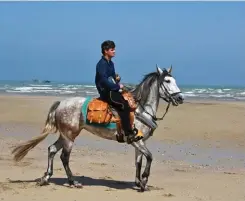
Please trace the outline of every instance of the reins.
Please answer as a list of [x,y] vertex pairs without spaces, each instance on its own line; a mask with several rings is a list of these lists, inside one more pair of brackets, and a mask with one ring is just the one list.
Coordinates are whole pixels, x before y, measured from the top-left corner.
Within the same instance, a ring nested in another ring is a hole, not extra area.
[[155,115],[152,115],[147,111],[145,109],[142,105],[142,104],[139,103],[139,105],[143,108],[144,112],[151,116],[154,121],[158,121],[163,120],[163,119],[167,113],[170,107],[171,103],[172,102],[168,102],[168,104],[166,108],[165,112],[162,117],[158,117],[154,114]]
[[[166,101],[168,104],[166,108],[165,113],[161,116],[163,117],[157,117],[156,114],[153,114],[153,115],[149,113],[141,103],[140,101],[141,100],[137,101],[139,105],[140,106],[142,107],[144,112],[150,116],[155,123],[156,125],[156,121],[160,121],[164,119],[164,118],[168,112],[171,104],[171,94],[169,94],[165,86],[163,84],[163,86],[165,90],[165,95],[170,99],[168,100],[167,98],[160,96],[160,93],[159,95],[159,99],[160,98]],[[160,88],[160,84],[159,79],[157,82],[158,88]],[[126,87],[124,88],[128,90],[129,88],[130,87]],[[158,89],[158,94],[159,92],[159,91]],[[153,110],[152,107],[151,109]]]

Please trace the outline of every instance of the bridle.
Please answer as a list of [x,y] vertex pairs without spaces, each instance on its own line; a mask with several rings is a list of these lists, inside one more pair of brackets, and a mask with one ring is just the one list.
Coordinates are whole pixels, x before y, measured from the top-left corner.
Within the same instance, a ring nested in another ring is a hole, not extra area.
[[[177,95],[178,94],[182,92],[173,93],[175,94],[170,94],[164,84],[161,84],[162,79],[163,79],[169,74],[166,74],[162,76],[162,78],[160,77],[157,82],[158,90],[158,97],[162,99],[168,103],[167,107],[166,108],[165,112],[162,117],[157,117],[156,114],[151,115],[140,102],[140,101],[138,102],[141,107],[145,113],[149,115],[152,119],[154,121],[158,121],[163,120],[163,119],[166,115],[170,107],[171,103],[176,102],[173,100],[173,96]],[[163,86],[164,87],[164,91],[165,97],[160,95],[159,89]],[[150,107],[152,110],[153,111],[152,107],[150,105]]]

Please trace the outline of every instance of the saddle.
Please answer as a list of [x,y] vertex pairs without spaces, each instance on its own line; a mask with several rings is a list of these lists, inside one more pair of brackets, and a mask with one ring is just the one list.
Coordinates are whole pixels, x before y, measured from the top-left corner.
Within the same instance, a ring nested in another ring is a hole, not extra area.
[[[91,101],[89,102],[87,110],[87,120],[89,123],[100,124],[106,125],[110,123],[116,123],[117,127],[118,134],[122,134],[122,130],[121,121],[120,117],[114,113],[113,112],[111,107],[108,103],[104,101],[99,98],[95,98]],[[133,129],[133,124],[135,116],[135,114],[134,113],[137,107],[137,105],[131,93],[126,91],[121,93],[124,99],[128,101],[130,109],[130,123]]]

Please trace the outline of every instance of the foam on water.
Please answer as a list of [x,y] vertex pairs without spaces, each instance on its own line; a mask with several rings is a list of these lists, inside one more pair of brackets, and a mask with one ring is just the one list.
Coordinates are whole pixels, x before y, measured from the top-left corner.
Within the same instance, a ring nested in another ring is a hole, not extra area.
[[182,91],[184,95],[188,100],[188,98],[203,99],[208,99],[227,100],[244,100],[245,94],[245,86],[244,88],[240,87],[242,88],[212,88],[208,87],[196,88],[192,87],[194,88],[182,88]]
[[[7,82],[0,82],[0,93],[23,94],[43,95],[70,96],[90,96],[95,97],[99,95],[95,86],[91,84],[76,84],[71,83],[67,84],[63,83],[53,83],[45,84],[26,82],[17,82],[13,83]],[[220,100],[245,101],[245,87],[236,88],[228,87],[187,87],[180,87],[184,95],[185,99],[211,99]],[[130,86],[133,87],[133,85]]]

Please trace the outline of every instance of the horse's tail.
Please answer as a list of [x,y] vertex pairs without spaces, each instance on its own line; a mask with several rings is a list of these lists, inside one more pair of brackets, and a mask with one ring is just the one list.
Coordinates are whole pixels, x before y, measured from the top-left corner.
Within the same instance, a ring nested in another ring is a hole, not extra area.
[[15,148],[13,149],[12,154],[14,154],[14,161],[19,161],[23,159],[28,152],[32,149],[38,144],[42,141],[51,133],[56,133],[57,131],[57,127],[55,117],[55,112],[60,103],[60,101],[57,101],[53,103],[53,104],[50,108],[45,124],[45,126],[41,134],[41,135],[38,136],[30,140],[19,145]]
[[57,102],[54,102],[52,106],[51,106],[46,120],[44,130],[43,128],[42,134],[47,133],[56,133],[57,131],[57,127],[56,123],[55,112],[57,108],[60,104],[60,101],[55,101]]

